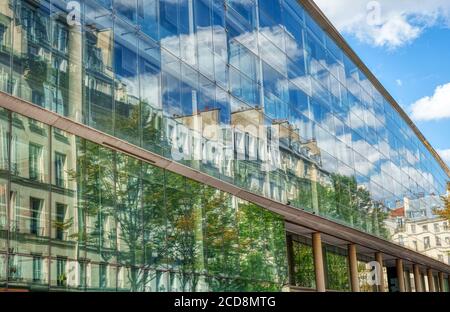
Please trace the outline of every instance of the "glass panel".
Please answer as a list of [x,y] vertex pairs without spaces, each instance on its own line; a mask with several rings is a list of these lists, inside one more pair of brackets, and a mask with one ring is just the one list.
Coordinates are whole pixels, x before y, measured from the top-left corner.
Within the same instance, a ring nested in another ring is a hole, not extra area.
[[7,258],[6,254],[0,253],[0,281],[2,282],[6,282],[8,277],[8,271]]
[[70,288],[77,288],[79,284],[79,275],[77,274],[78,268],[78,262],[63,256],[58,256],[51,259],[51,281],[50,285],[53,287],[65,289]]
[[[7,180],[3,178],[0,178],[0,231],[5,231],[8,229],[7,210],[7,193],[8,195],[7,189],[8,183],[7,185]],[[8,249],[7,246],[8,243],[8,239],[6,235],[1,235],[0,238],[0,253],[4,252],[6,253]]]
[[88,263],[86,270],[86,289],[89,291],[116,291],[117,287],[117,267],[109,265],[105,263]]
[[0,49],[3,60],[0,63],[0,91],[6,92],[10,92],[11,80],[11,67],[10,58],[12,50],[12,34],[13,10],[12,6],[8,4],[11,1],[4,1],[0,7]]
[[18,77],[20,80],[14,94],[45,108],[51,109],[54,93],[54,88],[50,80],[50,73],[52,65],[52,50],[51,48],[52,38],[50,10],[50,3],[47,1],[42,1],[36,6],[32,6],[24,1],[18,1],[16,9],[20,14],[20,21],[23,31],[14,39],[14,51],[18,54],[23,55],[23,60],[14,64],[13,70],[17,73],[20,73]]
[[53,178],[51,216],[51,253],[52,257],[51,264],[51,286],[76,288],[82,284],[78,273],[78,257],[84,258],[84,252],[79,250],[79,246],[83,243],[84,232],[82,227],[84,223],[82,219],[82,207],[78,197],[77,186],[78,179],[77,174],[77,167],[78,148],[75,136],[53,128],[52,144],[53,156],[54,154],[52,171],[54,172]]
[[28,256],[10,255],[9,259],[8,268],[8,282],[11,287],[21,287],[30,285],[34,284],[36,286],[48,284],[49,264],[49,259],[40,255]]
[[138,61],[137,48],[138,42],[135,30],[124,23],[116,22],[114,26],[114,63],[115,83],[114,87],[115,91],[114,111],[115,111],[114,127],[115,127],[114,135],[136,145],[140,145],[140,92],[138,70]]
[[159,16],[158,7],[158,0],[138,0],[138,23],[141,28],[143,32],[155,40],[159,40],[159,31],[158,14]]
[[143,243],[143,228],[144,230],[142,204],[143,198],[142,193],[141,166],[141,162],[135,159],[117,153],[116,158],[116,187],[115,194],[117,237],[117,242],[118,262],[123,265],[130,267],[125,275],[124,268],[119,271],[121,280],[118,287],[125,287],[133,291],[137,291],[141,287],[142,279],[141,275],[137,267],[143,265],[144,246]]
[[85,66],[84,87],[84,122],[89,125],[99,130],[112,134],[113,132],[113,96],[113,37],[113,31],[111,14],[107,10],[90,3],[86,8],[86,23],[92,26],[85,28],[84,45],[84,62]]
[[137,17],[137,1],[135,0],[114,0],[114,8],[120,16],[125,18],[129,20],[130,22],[134,22],[135,24]]
[[115,217],[114,200],[114,181],[115,175],[114,170],[115,158],[113,153],[109,150],[87,141],[81,141],[77,166],[81,170],[80,182],[83,187],[80,194],[81,202],[81,216],[84,223],[83,231],[84,243],[81,249],[86,252],[86,258],[90,261],[116,263],[116,248],[117,244],[116,237],[117,226]]
[[168,255],[166,241],[166,220],[165,197],[165,179],[163,170],[143,163],[142,172],[142,186],[143,208],[144,263],[144,266],[147,270],[143,272],[144,288],[156,290],[158,289],[155,284],[159,283],[158,279],[161,272],[154,270],[167,268]]
[[293,241],[293,258],[295,271],[294,272],[294,276],[295,284],[302,287],[311,288],[315,288],[315,280],[314,261],[312,247],[304,243]]
[[326,256],[327,280],[327,288],[332,290],[345,291],[349,291],[349,278],[347,258],[345,255],[342,255],[333,251],[326,247]]

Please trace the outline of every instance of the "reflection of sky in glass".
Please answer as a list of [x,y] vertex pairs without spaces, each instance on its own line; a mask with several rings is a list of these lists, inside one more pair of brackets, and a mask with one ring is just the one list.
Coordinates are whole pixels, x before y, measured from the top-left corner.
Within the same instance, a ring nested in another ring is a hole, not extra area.
[[[279,1],[267,0],[229,0],[225,2],[204,0],[143,0],[135,1],[117,0],[112,3],[105,1],[85,1],[83,21],[87,95],[86,107],[99,106],[97,113],[87,113],[86,121],[95,127],[103,114],[113,119],[120,115],[126,120],[140,101],[180,123],[197,114],[218,110],[217,124],[231,125],[238,120],[250,123],[283,125],[297,142],[291,143],[285,136],[282,141],[284,157],[308,162],[312,166],[312,155],[317,158],[324,181],[329,181],[333,173],[351,177],[377,201],[392,209],[407,198],[425,197],[433,192],[436,196],[444,193],[446,175],[406,123],[374,87],[361,71],[294,0]],[[276,191],[263,191],[281,199],[283,178],[271,181]],[[251,188],[258,184],[259,174],[253,171],[248,179]],[[259,138],[251,137],[242,139],[251,142]],[[287,177],[286,171],[281,170],[280,176]],[[111,4],[117,16],[112,17]],[[245,116],[245,112],[252,112],[252,117]]]
[[[381,198],[386,195],[376,195],[383,186],[383,179],[393,180],[393,189],[401,192],[407,189],[418,188],[415,177],[427,182],[442,193],[444,187],[443,174],[437,175],[429,173],[430,156],[416,139],[412,142],[404,142],[412,133],[361,72],[309,16],[305,16],[300,7],[292,1],[286,1],[281,8],[277,2],[259,1],[259,22],[255,10],[255,2],[249,1],[227,1],[229,8],[225,15],[221,6],[212,4],[208,1],[195,1],[191,9],[189,1],[160,1],[160,36],[161,46],[226,89],[243,102],[228,109],[226,102],[214,101],[216,87],[209,87],[200,92],[198,79],[203,78],[194,72],[195,79],[183,77],[180,63],[174,67],[171,62],[162,62],[163,108],[169,115],[187,115],[215,108],[221,108],[222,119],[227,121],[226,112],[263,105],[266,115],[276,120],[286,120],[296,128],[302,138],[307,139],[315,138],[322,151],[331,157],[330,167],[343,173],[354,171],[346,168],[355,168],[357,174],[366,177],[365,186],[373,190],[373,196]],[[122,1],[116,3],[119,14],[133,23],[136,12]],[[131,91],[136,89],[130,76],[124,75],[123,82]],[[150,5],[143,13],[155,16],[152,1],[145,1]],[[152,75],[143,74],[140,79],[145,83],[152,80]],[[394,135],[385,129],[399,129],[399,122],[403,128]],[[143,97],[152,98],[150,88]],[[117,52],[115,62],[121,62]],[[120,76],[120,69],[116,66],[116,74]],[[391,118],[386,118],[386,108]],[[132,55],[128,53],[128,59],[133,60]],[[225,63],[227,55],[229,68]],[[152,102],[158,102],[153,95]],[[127,50],[122,50],[122,57]]]

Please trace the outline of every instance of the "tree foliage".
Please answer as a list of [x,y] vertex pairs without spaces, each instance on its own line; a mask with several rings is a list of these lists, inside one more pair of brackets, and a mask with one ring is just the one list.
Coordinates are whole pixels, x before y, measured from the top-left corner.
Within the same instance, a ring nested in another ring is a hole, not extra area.
[[284,221],[278,216],[255,205],[240,200],[228,194],[113,151],[84,140],[79,140],[78,148],[80,152],[76,170],[70,172],[71,179],[77,181],[79,201],[77,208],[85,218],[80,224],[77,236],[81,247],[99,258],[92,260],[107,263],[117,263],[126,269],[128,286],[132,290],[141,290],[158,278],[162,271],[170,271],[171,281],[175,283],[172,277],[176,278],[179,290],[201,290],[207,282],[209,289],[224,290],[277,290],[286,282],[286,263]]

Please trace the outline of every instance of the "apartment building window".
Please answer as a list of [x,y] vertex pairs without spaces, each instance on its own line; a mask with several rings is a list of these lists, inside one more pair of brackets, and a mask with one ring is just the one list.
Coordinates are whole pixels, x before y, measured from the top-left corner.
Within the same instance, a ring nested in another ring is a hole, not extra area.
[[106,264],[103,263],[99,265],[99,287],[102,288],[106,288],[107,282],[107,270]]
[[436,236],[436,246],[442,246],[441,239],[440,237]]
[[446,237],[445,240],[446,245],[450,245],[450,237]]
[[424,225],[423,224],[422,229],[424,232],[428,231],[428,225]]
[[59,23],[55,23],[53,29],[53,47],[61,52],[65,53],[67,52],[68,42],[68,32],[66,28],[62,25]]
[[444,231],[450,230],[449,229],[449,227],[447,222],[443,222],[443,227]]
[[434,230],[436,233],[440,232],[440,227],[438,223],[434,223]]
[[40,256],[35,256],[33,257],[32,266],[32,271],[33,281],[34,283],[38,283],[41,282],[42,274],[42,257]]
[[35,235],[39,235],[41,234],[40,223],[40,216],[42,209],[43,204],[43,200],[41,199],[31,197],[30,200],[30,210],[31,214],[30,221],[30,233]]
[[79,287],[85,287],[86,283],[85,284],[86,276],[86,271],[87,263],[84,261],[80,261],[78,262],[79,266]]
[[414,225],[411,225],[411,231],[412,233],[416,233],[416,225],[412,224]]
[[424,248],[427,249],[431,247],[430,241],[430,237],[426,236],[428,237],[424,237]]
[[65,172],[66,160],[66,155],[65,155],[61,153],[55,152],[55,160],[54,158],[55,166],[55,182],[56,186],[63,188],[66,186]]
[[3,46],[5,42],[5,39],[4,41],[6,30],[6,26],[4,24],[0,24],[0,46]]
[[21,268],[20,263],[18,260],[18,256],[11,254],[8,260],[8,279],[12,281],[17,280],[21,278]]
[[30,180],[39,181],[40,183],[43,179],[42,180],[43,166],[43,147],[40,145],[32,143],[30,143],[29,146],[29,176]]
[[[9,150],[8,145],[8,126],[2,122],[0,122],[0,169],[7,170],[8,168],[8,154]],[[0,89],[1,91],[1,86]]]
[[56,239],[61,240],[65,239],[64,238],[64,226],[66,210],[66,205],[58,203],[56,205]]
[[438,255],[438,260],[442,262],[444,262],[444,258],[443,255]]
[[19,175],[19,171],[18,158],[19,160],[18,153],[19,150],[18,145],[18,140],[17,135],[12,134],[11,137],[11,161],[10,167],[11,165],[11,174],[14,175]]
[[57,286],[66,286],[67,277],[66,276],[66,268],[65,270],[66,264],[66,258],[61,257],[57,257]]
[[402,235],[399,235],[399,244],[402,246],[404,246],[404,239]]
[[404,227],[404,220],[401,218],[397,218],[397,229],[398,231],[402,231],[403,232],[405,228]]
[[415,250],[418,251],[418,246],[417,241],[413,241],[413,245]]
[[7,194],[7,189],[5,184],[1,183],[0,184],[0,230],[6,229],[7,223],[7,214],[6,210]]

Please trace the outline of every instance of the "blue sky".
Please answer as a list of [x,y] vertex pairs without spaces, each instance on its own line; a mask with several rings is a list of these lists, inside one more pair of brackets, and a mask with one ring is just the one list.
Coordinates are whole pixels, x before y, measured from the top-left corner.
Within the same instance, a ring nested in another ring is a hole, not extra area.
[[356,0],[315,0],[332,22],[344,36],[351,46],[386,88],[409,115],[432,145],[450,166],[450,0],[382,0],[378,1]]

